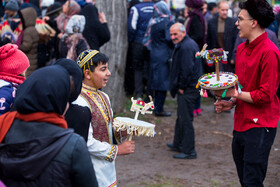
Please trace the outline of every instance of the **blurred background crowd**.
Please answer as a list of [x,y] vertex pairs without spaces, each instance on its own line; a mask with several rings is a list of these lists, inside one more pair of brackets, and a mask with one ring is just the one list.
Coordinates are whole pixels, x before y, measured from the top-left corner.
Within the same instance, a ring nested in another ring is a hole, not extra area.
[[[235,24],[239,10],[238,1],[217,0],[162,0],[163,4],[156,4],[161,0],[127,0],[127,21],[127,35],[128,45],[126,62],[124,79],[124,88],[127,95],[140,99],[146,100],[148,95],[152,95],[155,100],[155,114],[159,116],[167,116],[171,114],[164,111],[164,103],[169,87],[169,75],[172,53],[174,46],[169,35],[169,29],[172,24],[179,22],[185,25],[187,35],[193,39],[201,49],[206,42],[208,45],[208,49],[221,48],[229,52],[227,64],[221,64],[220,71],[234,72],[235,60],[235,54],[237,46],[244,41],[238,35],[238,30]],[[109,29],[107,22],[106,16],[103,12],[99,12],[95,4],[95,0],[2,0],[0,7],[1,24],[0,26],[1,46],[7,43],[17,44],[20,50],[26,54],[31,64],[25,75],[29,76],[34,70],[48,65],[60,58],[67,58],[76,61],[77,56],[86,49],[98,49],[110,40],[111,35],[114,31]],[[268,36],[278,47],[278,37],[280,18],[280,7],[273,1],[273,9],[277,19],[267,29]],[[215,68],[203,61],[203,73],[213,72]],[[201,114],[199,99],[193,115]]]

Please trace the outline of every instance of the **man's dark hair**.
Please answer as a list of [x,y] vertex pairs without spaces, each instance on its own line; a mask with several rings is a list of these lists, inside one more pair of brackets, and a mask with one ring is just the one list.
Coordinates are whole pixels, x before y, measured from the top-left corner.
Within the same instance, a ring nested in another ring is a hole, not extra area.
[[245,2],[240,2],[239,5],[240,8],[243,9],[247,10],[249,14],[253,19],[257,20],[261,28],[266,28],[273,22],[275,18],[272,7],[270,5],[266,0],[248,0]]
[[217,4],[215,2],[212,2],[208,3],[207,11],[208,9],[208,11],[212,11],[216,6],[217,8]]

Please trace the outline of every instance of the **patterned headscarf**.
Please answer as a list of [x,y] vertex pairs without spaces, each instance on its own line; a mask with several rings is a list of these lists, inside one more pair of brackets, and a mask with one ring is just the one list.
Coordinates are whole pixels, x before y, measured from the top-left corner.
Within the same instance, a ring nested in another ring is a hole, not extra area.
[[66,33],[69,34],[78,33],[82,33],[84,29],[85,25],[85,17],[82,15],[73,15],[69,20],[65,29]]
[[66,1],[65,3],[69,2],[68,8],[69,6],[68,12],[66,14],[62,12],[56,19],[58,29],[63,33],[65,32],[65,28],[68,22],[68,21],[71,17],[72,16],[79,13],[81,9],[81,8],[78,3],[73,0],[68,0],[70,1]]
[[164,1],[159,1],[161,2],[158,2],[154,5],[153,16],[149,22],[147,29],[147,30],[144,36],[143,43],[149,50],[149,45],[151,42],[151,27],[155,24],[157,24],[161,22],[166,18],[169,18],[169,20],[174,22],[174,17],[171,13],[167,5]]

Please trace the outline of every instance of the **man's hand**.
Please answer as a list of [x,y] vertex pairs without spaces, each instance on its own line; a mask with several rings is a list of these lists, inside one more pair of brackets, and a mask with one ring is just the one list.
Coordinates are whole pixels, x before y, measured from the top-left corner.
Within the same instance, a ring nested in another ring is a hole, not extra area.
[[124,142],[118,146],[118,154],[116,155],[125,155],[129,154],[134,153],[135,147],[135,142],[133,141],[126,141]]
[[48,16],[44,16],[42,19],[43,21],[48,22],[50,19],[50,17]]
[[107,22],[105,14],[102,12],[100,12],[99,15],[99,20],[102,24]]
[[184,94],[184,90],[183,89],[179,89],[179,93],[182,94]]
[[217,100],[214,104],[216,107],[216,112],[219,113],[224,112],[222,111],[227,111],[233,108],[233,104],[234,105],[232,101],[221,100]]

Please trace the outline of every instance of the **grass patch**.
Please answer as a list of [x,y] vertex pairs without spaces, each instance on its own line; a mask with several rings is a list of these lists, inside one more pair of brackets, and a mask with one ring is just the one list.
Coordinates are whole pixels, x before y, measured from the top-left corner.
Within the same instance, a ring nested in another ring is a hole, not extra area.
[[177,100],[176,99],[172,99],[166,98],[164,105],[168,107],[177,107]]
[[158,175],[152,180],[154,181],[147,183],[149,182],[140,182],[142,183],[128,185],[127,187],[186,187],[186,180],[175,178],[165,177]]
[[157,119],[155,120],[156,124],[161,124],[161,119]]

